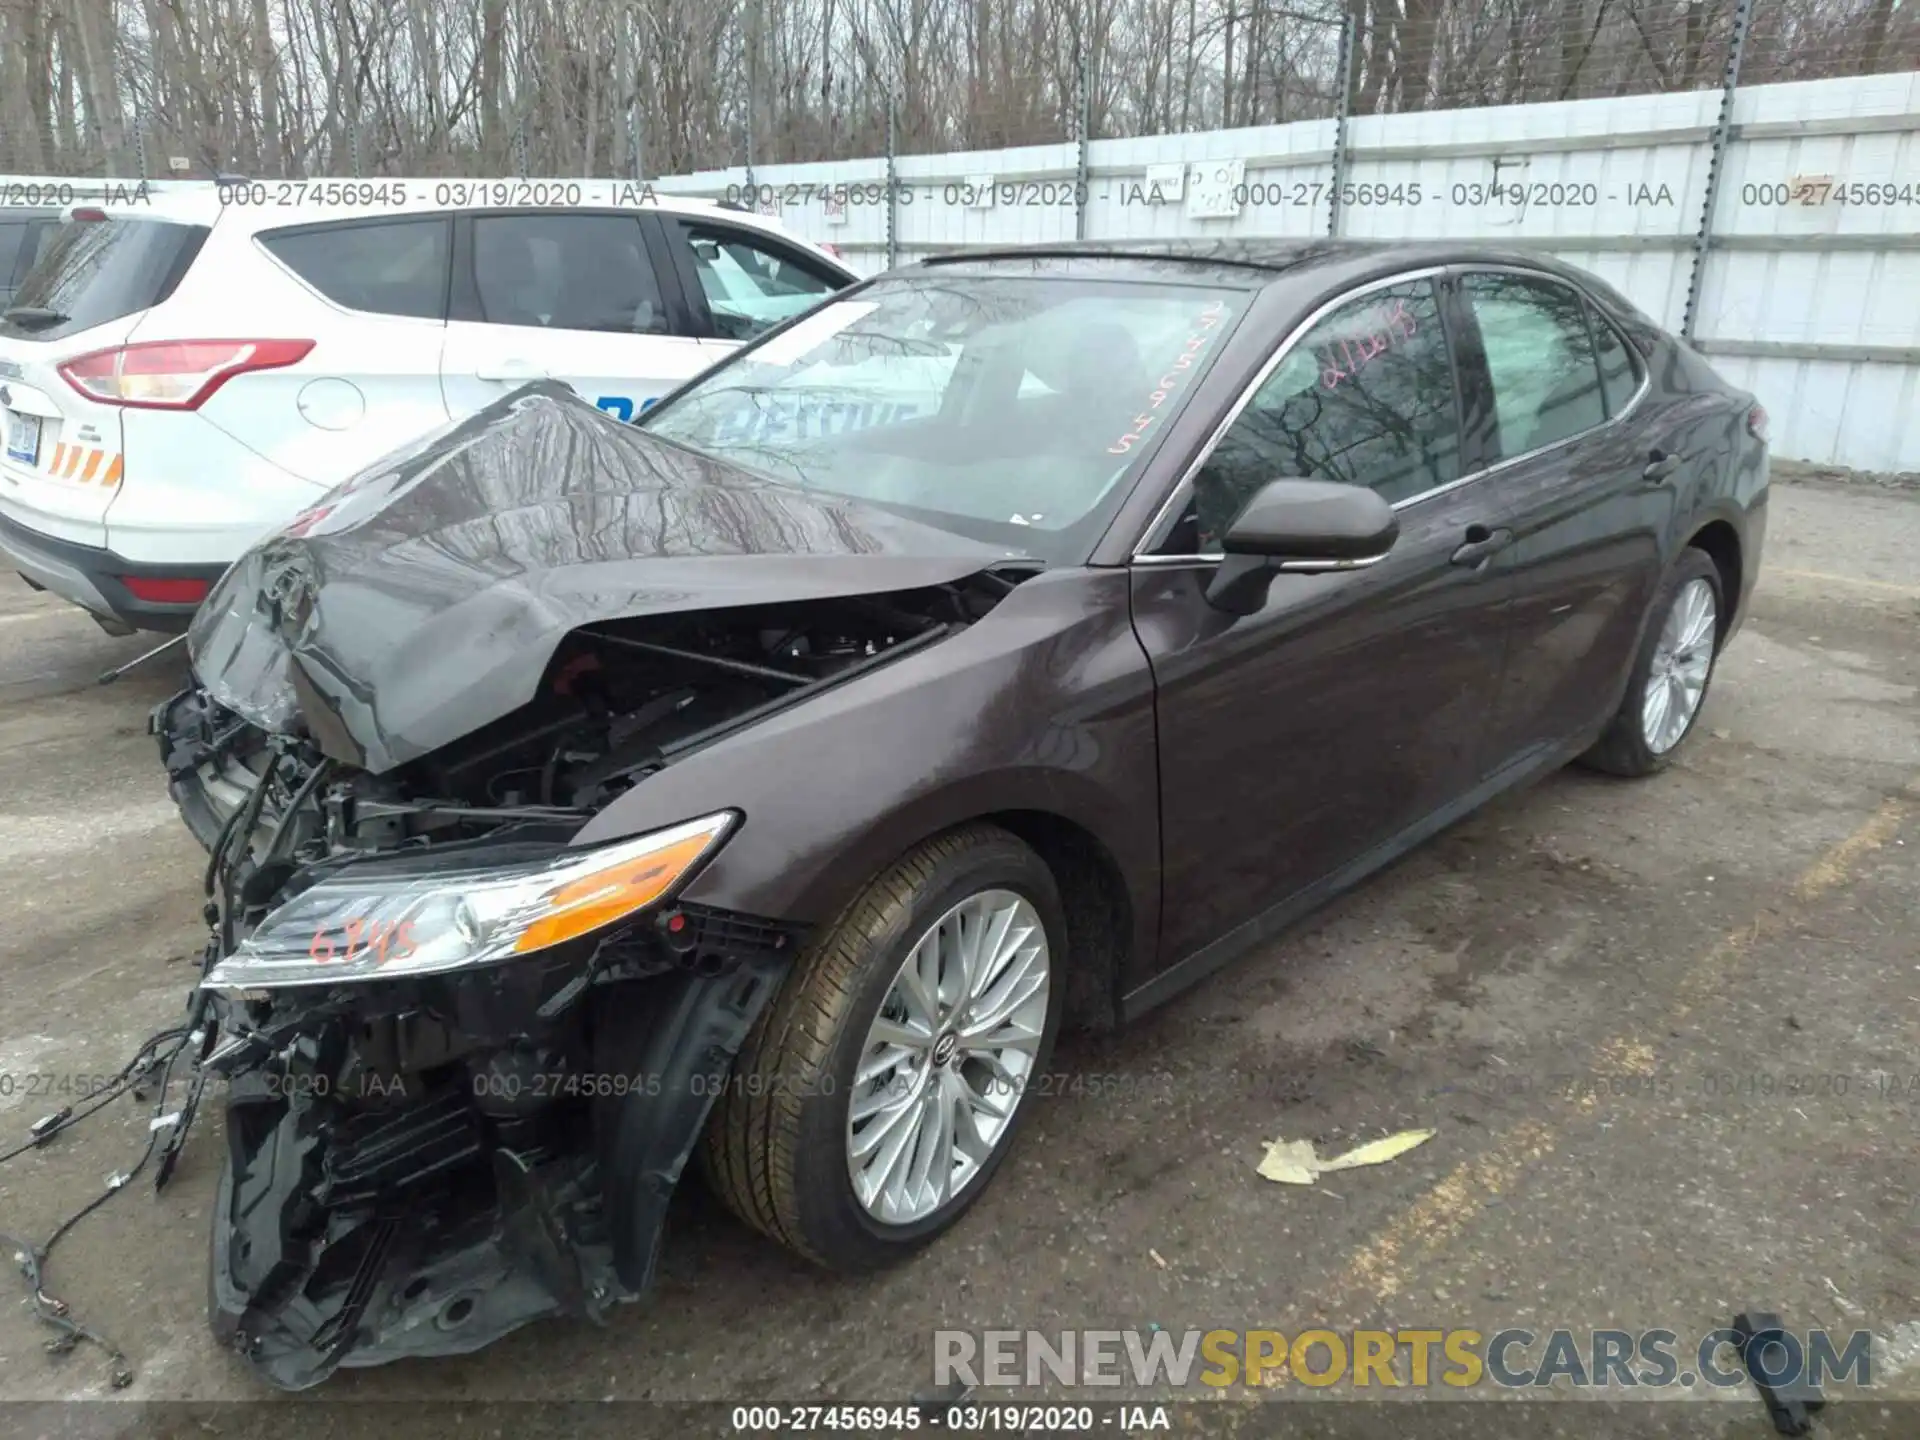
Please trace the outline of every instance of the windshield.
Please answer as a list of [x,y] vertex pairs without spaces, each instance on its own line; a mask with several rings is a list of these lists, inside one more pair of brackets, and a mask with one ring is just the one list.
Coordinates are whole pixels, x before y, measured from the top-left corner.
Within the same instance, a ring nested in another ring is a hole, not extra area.
[[781,482],[872,502],[945,528],[1058,562],[1083,558],[1129,472],[1190,397],[1245,303],[1245,292],[1177,284],[1028,277],[964,277],[934,273],[880,280],[850,298],[829,302],[651,411],[642,423],[654,434]]
[[8,309],[21,312],[0,329],[8,337],[43,341],[54,340],[135,314],[162,301],[208,233],[206,227],[150,219],[71,219],[41,244],[38,258],[16,292]]

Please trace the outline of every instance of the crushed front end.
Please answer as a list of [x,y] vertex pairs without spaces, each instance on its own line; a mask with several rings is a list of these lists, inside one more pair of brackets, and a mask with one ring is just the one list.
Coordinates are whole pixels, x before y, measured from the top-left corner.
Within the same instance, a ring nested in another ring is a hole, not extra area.
[[778,919],[704,907],[684,899],[760,799],[722,794],[639,834],[606,822],[655,773],[971,626],[1035,568],[999,548],[856,502],[776,483],[617,423],[558,386],[530,386],[362,472],[240,558],[206,599],[188,634],[196,684],[156,709],[151,724],[181,814],[205,846],[209,946],[195,1001],[202,1077],[227,1099],[228,1157],[212,1228],[213,1325],[274,1384],[304,1388],[341,1366],[470,1351],[541,1315],[599,1316],[649,1284],[667,1203],[747,1032],[795,961],[805,937]]
[[744,1035],[789,961],[795,938],[780,928],[678,908],[643,926],[466,975],[215,994],[211,1014],[220,1036],[208,1066],[227,1079],[227,1157],[213,1217],[208,1309],[215,1332],[276,1385],[295,1390],[323,1380],[334,1368],[472,1351],[543,1315],[601,1316],[648,1287],[669,1198]]
[[961,596],[943,591],[873,600],[807,602],[576,631],[556,652],[534,702],[419,760],[376,775],[325,751],[296,724],[275,732],[242,719],[197,685],[158,708],[152,724],[184,810],[212,764],[246,756],[237,801],[199,804],[209,824],[207,971],[198,993],[208,1033],[205,1071],[224,1089],[228,1152],[213,1225],[210,1306],[216,1331],[278,1386],[304,1388],[342,1366],[471,1351],[542,1315],[599,1316],[648,1286],[668,1201],[748,1030],[792,964],[805,936],[783,922],[683,903],[680,892],[747,818],[727,809],[610,843],[575,844],[579,830],[615,797],[688,750],[936,637],[965,617]]

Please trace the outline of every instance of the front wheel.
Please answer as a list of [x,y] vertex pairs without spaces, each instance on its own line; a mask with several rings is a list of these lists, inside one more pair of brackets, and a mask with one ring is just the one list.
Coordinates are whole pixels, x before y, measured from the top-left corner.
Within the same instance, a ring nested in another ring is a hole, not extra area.
[[1063,1010],[1066,933],[1057,885],[1040,857],[1011,834],[983,823],[928,841],[878,875],[807,954],[750,1035],[706,1130],[702,1161],[712,1187],[739,1217],[807,1258],[837,1270],[868,1268],[914,1250],[954,1223],[978,1197],[1005,1156],[1042,1080]]
[[1621,708],[1595,746],[1581,758],[1587,766],[1612,774],[1638,778],[1665,769],[1691,732],[1705,700],[1717,656],[1723,601],[1719,571],[1705,552],[1690,547],[1682,551],[1656,595],[1649,624]]

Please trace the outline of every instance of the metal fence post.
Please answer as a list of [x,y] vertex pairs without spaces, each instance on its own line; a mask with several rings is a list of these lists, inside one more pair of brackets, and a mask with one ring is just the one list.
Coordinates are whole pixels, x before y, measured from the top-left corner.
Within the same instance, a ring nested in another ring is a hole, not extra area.
[[514,143],[518,173],[520,178],[529,178],[529,152],[526,134],[526,116],[523,112],[517,122]]
[[895,268],[898,262],[898,247],[896,201],[897,188],[896,145],[896,108],[893,90],[890,85],[886,90],[886,123],[885,128],[886,150],[886,169],[885,238],[888,269]]
[[1341,212],[1339,196],[1346,169],[1346,140],[1352,100],[1355,40],[1353,11],[1349,9],[1343,12],[1339,41],[1337,69],[1339,78],[1338,102],[1329,191],[1329,210],[1327,234],[1330,238],[1339,234]]
[[135,151],[140,177],[144,181],[150,178],[149,162],[144,115],[140,100],[139,92],[137,86],[133,91],[134,131]]
[[1694,335],[1705,268],[1711,245],[1711,235],[1720,181],[1724,170],[1740,67],[1752,16],[1752,0],[1737,0],[1733,18],[1733,27],[1724,76],[1718,119],[1711,143],[1705,196],[1699,225],[1694,238],[1688,290],[1681,328],[1682,338],[1690,342]]
[[749,209],[757,209],[754,174],[755,164],[754,137],[756,109],[755,62],[758,38],[755,34],[748,42],[745,68],[747,80],[746,111],[744,130],[746,204]]
[[1090,154],[1091,92],[1087,54],[1083,50],[1078,58],[1078,102],[1075,189],[1075,239],[1085,239],[1086,235]]

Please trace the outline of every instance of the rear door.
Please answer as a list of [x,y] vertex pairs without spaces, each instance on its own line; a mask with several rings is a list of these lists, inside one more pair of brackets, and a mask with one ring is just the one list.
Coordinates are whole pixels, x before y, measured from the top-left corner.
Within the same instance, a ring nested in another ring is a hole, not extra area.
[[[180,291],[180,303],[151,318],[135,338],[139,341],[264,333],[313,339],[313,349],[297,366],[260,372],[223,387],[198,411],[202,418],[301,480],[330,486],[447,420],[438,378],[450,264],[450,220],[442,214],[346,218],[263,230],[216,255],[222,237]],[[178,489],[177,502],[190,505],[203,480],[167,466],[152,473]],[[128,437],[137,459],[144,445],[165,445],[163,433],[131,418]]]
[[1486,268],[1457,273],[1461,343],[1469,364],[1482,367],[1495,416],[1484,484],[1497,488],[1510,511],[1514,543],[1498,562],[1513,578],[1508,657],[1488,739],[1498,751],[1517,754],[1560,746],[1601,721],[1617,701],[1661,567],[1661,538],[1674,512],[1676,479],[1657,463],[1658,438],[1647,433],[1638,416],[1645,374],[1632,349],[1576,287],[1554,276],[1520,269]]
[[453,299],[442,365],[442,389],[451,414],[467,415],[534,379],[561,379],[591,403],[621,420],[632,420],[660,396],[703,369],[712,359],[691,336],[675,278],[658,273],[644,218],[631,211],[486,211],[462,217],[458,228]]
[[208,236],[204,225],[118,217],[68,220],[45,242],[40,259],[10,301],[0,331],[0,516],[46,536],[102,548],[106,543],[105,516],[122,480],[123,450],[122,409],[89,399],[60,375],[59,365],[124,344],[150,309],[167,299]]

